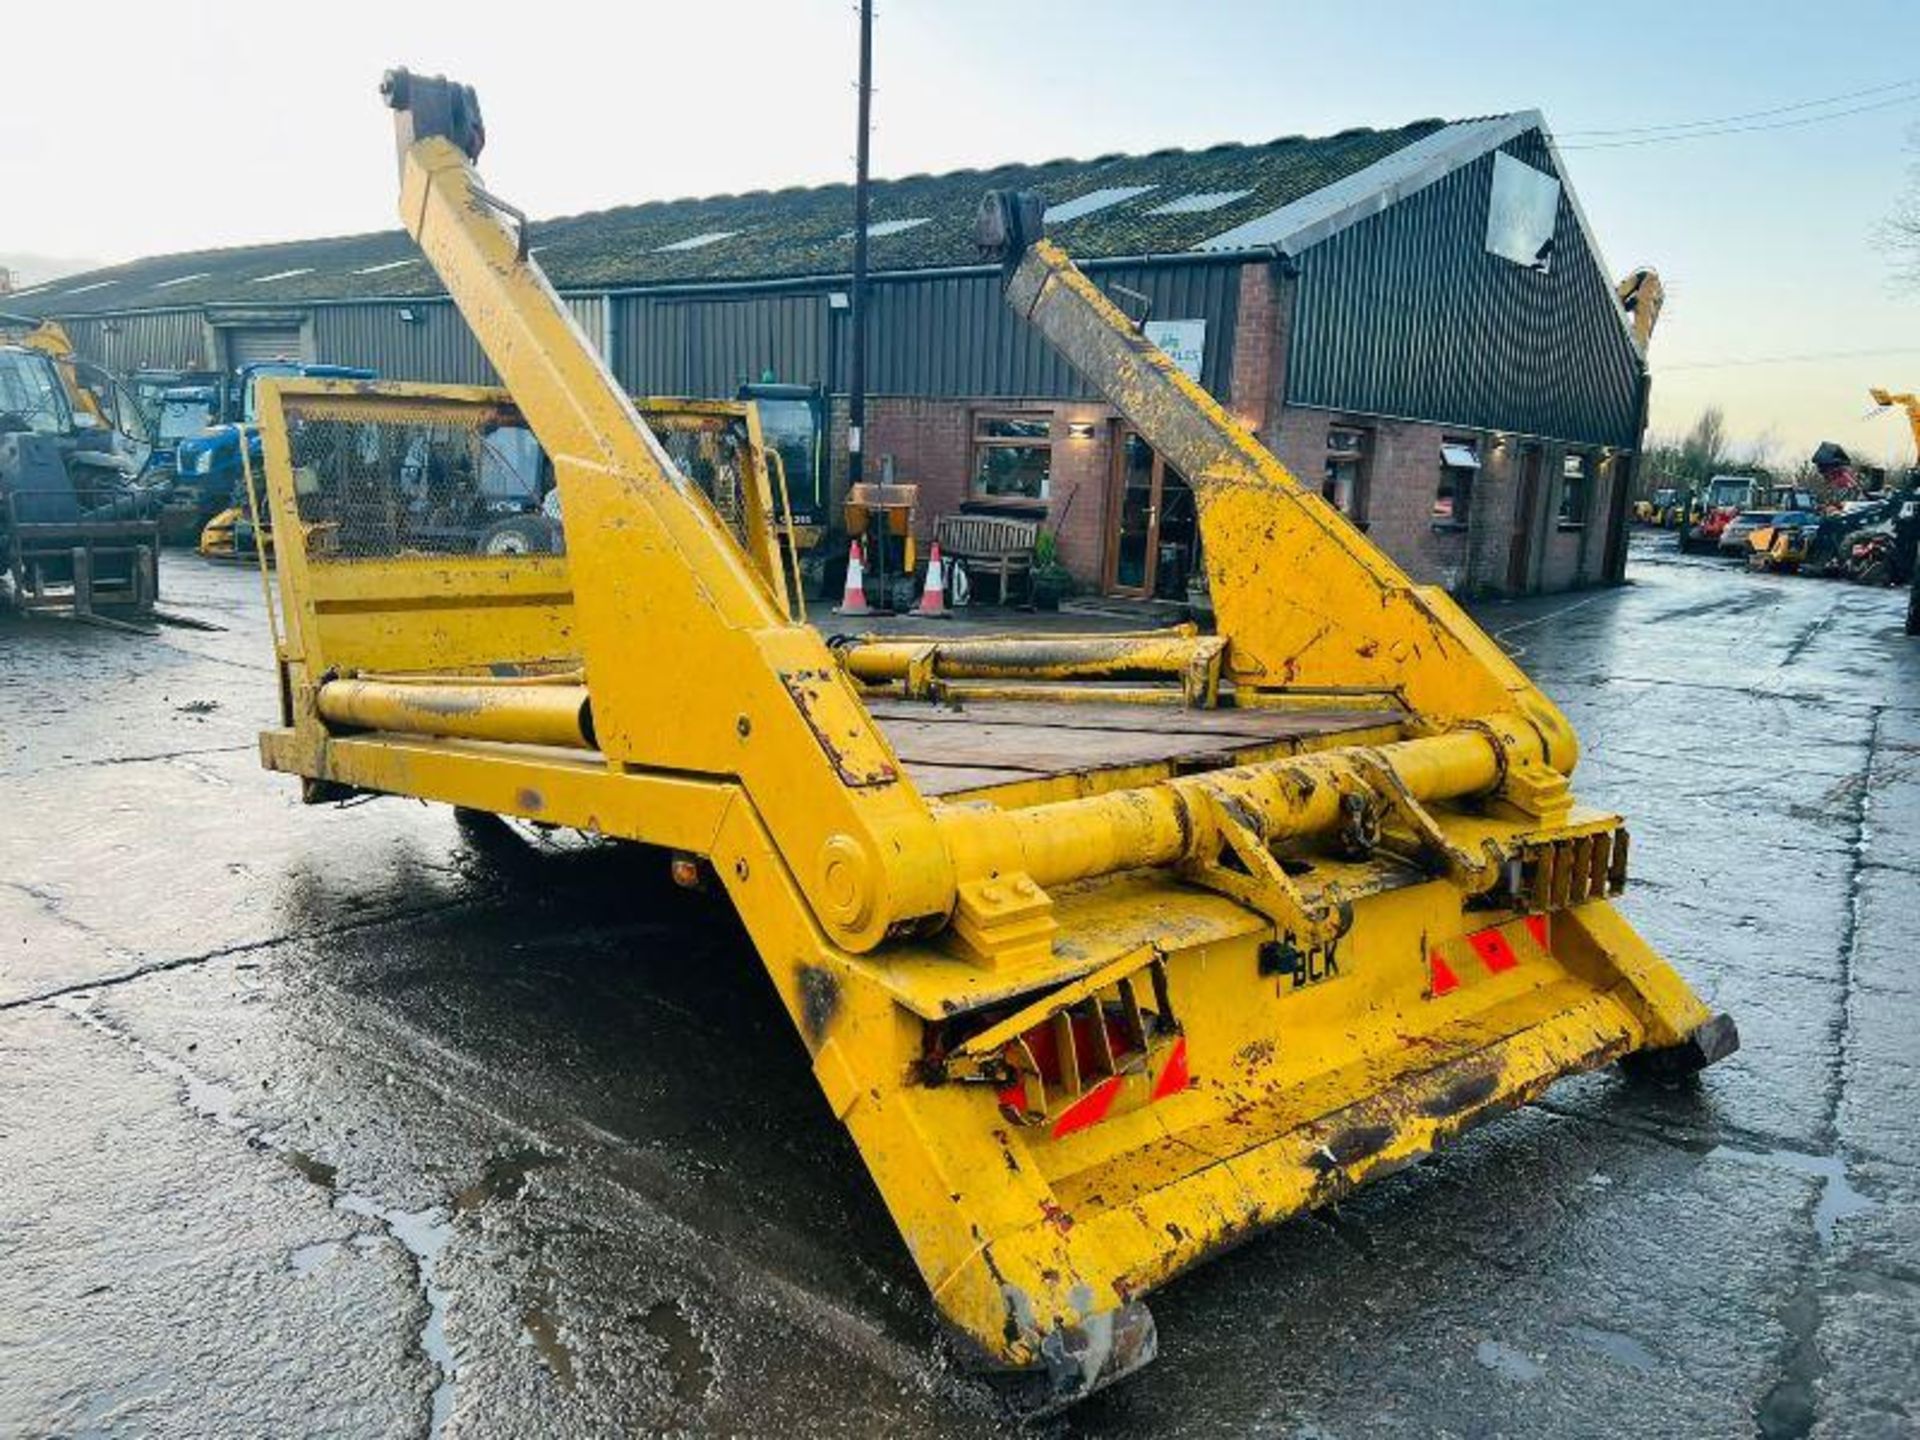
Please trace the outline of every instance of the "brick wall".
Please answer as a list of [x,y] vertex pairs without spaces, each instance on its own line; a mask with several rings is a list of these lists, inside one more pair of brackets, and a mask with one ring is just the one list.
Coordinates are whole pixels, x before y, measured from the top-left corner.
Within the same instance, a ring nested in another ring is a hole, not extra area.
[[1284,343],[1284,311],[1275,308],[1278,300],[1273,267],[1265,263],[1243,266],[1241,273],[1228,404],[1236,417],[1258,433],[1265,428],[1276,396],[1275,359]]
[[[1522,450],[1530,442],[1542,445],[1541,492],[1531,540],[1530,588],[1554,591],[1603,581],[1607,505],[1630,460],[1595,458],[1587,525],[1563,530],[1558,521],[1563,446],[1453,427],[1292,407],[1284,401],[1294,282],[1272,265],[1258,262],[1242,268],[1228,405],[1306,486],[1318,491],[1324,476],[1329,426],[1350,426],[1367,432],[1367,534],[1416,579],[1468,593],[1505,592]],[[880,478],[884,457],[891,455],[897,480],[920,485],[917,528],[923,540],[932,535],[937,519],[969,503],[973,464],[972,431],[975,413],[983,409],[1048,415],[1053,466],[1048,503],[1024,509],[1001,501],[994,508],[1042,519],[1059,534],[1061,559],[1085,588],[1097,588],[1103,573],[1116,412],[1102,404],[1048,400],[969,400],[881,396],[868,398],[867,468],[870,478]],[[1441,474],[1442,440],[1473,440],[1481,460],[1465,527],[1434,524],[1433,507]],[[846,408],[844,398],[834,402],[831,448],[836,509],[846,484]],[[1092,424],[1092,439],[1073,439],[1068,428],[1077,421]]]
[[[971,501],[973,416],[981,410],[1049,416],[1052,453],[1049,497],[1045,505],[1022,506],[1014,502],[994,501],[995,511],[1041,519],[1058,533],[1061,561],[1086,588],[1097,588],[1103,563],[1107,493],[1115,412],[1102,405],[1081,402],[870,397],[867,403],[866,456],[869,477],[879,479],[886,456],[892,456],[896,481],[918,484],[917,528],[923,540],[932,536],[938,516],[955,512]],[[845,406],[837,403],[834,441],[836,497],[845,495]],[[1069,427],[1078,421],[1093,425],[1091,439],[1073,439]]]
[[[1330,426],[1357,427],[1368,434],[1367,534],[1415,579],[1470,594],[1506,591],[1523,437],[1499,437],[1493,432],[1289,406],[1284,398],[1294,283],[1263,265],[1243,271],[1241,324],[1237,335],[1233,409],[1253,422],[1261,439],[1302,483],[1317,491],[1324,477]],[[1534,589],[1556,590],[1603,581],[1606,507],[1631,458],[1595,459],[1587,524],[1583,529],[1561,529],[1557,521],[1563,448],[1549,441],[1542,444],[1541,495],[1533,529],[1530,569]],[[1435,526],[1432,509],[1441,475],[1440,446],[1444,439],[1472,439],[1483,466],[1475,478],[1466,527]],[[1249,313],[1249,299],[1270,309],[1271,342],[1260,356],[1249,333],[1258,323]],[[1244,370],[1239,358],[1244,349],[1250,355]]]

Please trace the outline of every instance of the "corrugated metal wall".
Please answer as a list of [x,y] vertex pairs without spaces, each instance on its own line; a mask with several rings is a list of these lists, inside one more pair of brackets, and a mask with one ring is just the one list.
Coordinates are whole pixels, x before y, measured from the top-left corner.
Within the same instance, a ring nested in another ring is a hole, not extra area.
[[[1375,413],[1471,428],[1511,430],[1585,444],[1636,446],[1638,356],[1619,319],[1610,280],[1601,273],[1562,191],[1549,273],[1541,274],[1492,255],[1484,249],[1493,159],[1491,154],[1300,255],[1287,372],[1288,399],[1293,404]],[[1501,148],[1539,169],[1556,173],[1539,132],[1529,132]]]
[[208,328],[199,309],[116,316],[75,318],[62,321],[79,354],[121,375],[142,367],[169,368],[198,368],[208,364]]
[[[874,288],[869,359],[869,387],[874,393],[920,396],[1014,396],[1044,398],[1086,398],[1094,393],[1043,339],[1008,308],[997,274],[880,284]],[[1151,319],[1202,319],[1207,322],[1201,382],[1223,400],[1230,388],[1240,269],[1239,263],[1123,267],[1093,271],[1095,282],[1130,313],[1138,313],[1137,301],[1113,294],[1119,286],[1151,297]]]
[[[497,378],[468,327],[450,302],[418,302],[407,304],[347,304],[316,307],[313,312],[313,349],[316,362],[372,368],[386,379],[472,384],[496,384]],[[401,319],[403,309],[416,318],[411,322]]]
[[[830,310],[825,289],[817,293],[696,296],[626,296],[612,300],[619,338],[616,367],[623,384],[637,393],[725,396],[769,373],[780,382],[824,384],[844,391],[847,373],[847,312]],[[997,275],[962,275],[931,278],[876,279],[871,294],[868,388],[872,394],[936,397],[1009,396],[1082,399],[1092,393],[1033,331],[1008,310]],[[1207,320],[1203,383],[1224,398],[1231,374],[1240,267],[1235,263],[1106,269],[1094,276],[1104,289],[1121,285],[1152,297],[1154,318]]]
[[[730,397],[742,382],[764,378],[846,388],[846,311],[831,311],[826,287],[816,292],[568,297],[568,306],[603,354],[611,332],[617,376],[632,393]],[[1030,328],[1018,321],[1005,304],[997,274],[877,280],[873,286],[868,374],[871,394],[940,397],[1086,398],[1092,393]],[[314,361],[372,368],[387,379],[496,384],[495,374],[451,301],[420,300],[316,305],[310,309]],[[1226,262],[1105,269],[1093,276],[1111,294],[1116,285],[1151,296],[1153,318],[1207,321],[1202,383],[1224,399],[1231,375],[1240,265]],[[198,312],[81,319],[69,322],[81,352],[121,371],[143,364],[199,364],[205,361],[205,326]]]
[[625,296],[612,299],[612,323],[617,328],[616,371],[630,393],[730,398],[742,382],[759,380],[769,369],[780,382],[826,383],[828,309],[825,291],[811,294],[766,293],[742,296]]

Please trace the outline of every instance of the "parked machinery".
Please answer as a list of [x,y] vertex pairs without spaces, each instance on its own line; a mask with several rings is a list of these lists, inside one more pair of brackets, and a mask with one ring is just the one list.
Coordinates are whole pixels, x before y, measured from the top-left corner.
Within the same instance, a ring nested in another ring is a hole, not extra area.
[[[1037,197],[989,196],[982,238],[1006,263],[1007,299],[1193,483],[1220,633],[826,641],[798,618],[770,504],[751,492],[730,513],[679,466],[589,346],[527,252],[524,233],[475,173],[482,126],[470,89],[393,71],[383,88],[398,117],[404,219],[504,381],[500,390],[279,378],[262,386],[266,472],[280,548],[282,724],[261,738],[267,765],[300,776],[309,801],[373,792],[422,797],[661,846],[681,879],[709,876],[731,898],[800,1036],[829,1107],[849,1128],[944,1316],[972,1357],[1025,1375],[1043,1403],[1064,1403],[1152,1358],[1156,1332],[1142,1298],[1188,1266],[1266,1226],[1400,1167],[1566,1074],[1619,1061],[1679,1074],[1724,1056],[1738,1041],[1612,908],[1629,866],[1624,822],[1571,799],[1577,742],[1563,716],[1440,590],[1415,585],[1140,334],[1040,231]],[[420,542],[404,524],[400,477],[377,458],[423,430],[476,431],[502,412],[522,418],[554,469],[566,553],[486,558]]]
[[101,410],[75,410],[68,379],[74,372],[41,347],[0,344],[0,572],[7,577],[10,602],[20,609],[64,609],[87,615],[113,605],[149,610],[157,592],[158,510],[165,486],[144,481],[136,439],[100,421]]
[[201,522],[196,538],[200,553],[213,559],[248,558],[260,550],[271,556],[271,531],[257,524],[245,485],[246,468],[261,464],[261,444],[257,415],[259,381],[273,376],[307,376],[348,380],[372,380],[376,372],[362,368],[276,360],[245,365],[236,372],[229,413],[221,422],[178,441],[175,452],[175,492],[182,506],[192,504]]

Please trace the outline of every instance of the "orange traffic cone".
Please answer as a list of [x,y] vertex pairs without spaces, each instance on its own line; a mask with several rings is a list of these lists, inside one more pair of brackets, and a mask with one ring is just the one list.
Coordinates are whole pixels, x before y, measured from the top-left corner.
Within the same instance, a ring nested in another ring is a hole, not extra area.
[[848,566],[842,602],[832,613],[843,616],[870,616],[875,613],[868,605],[864,588],[863,557],[860,541],[856,539],[850,543]]
[[943,564],[938,544],[936,540],[930,547],[927,576],[917,611],[922,618],[951,618],[946,602]]

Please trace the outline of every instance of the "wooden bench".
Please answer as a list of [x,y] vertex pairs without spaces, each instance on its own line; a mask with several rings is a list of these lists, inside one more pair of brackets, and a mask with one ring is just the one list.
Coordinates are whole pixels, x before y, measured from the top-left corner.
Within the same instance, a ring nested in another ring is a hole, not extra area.
[[1008,603],[1013,577],[1023,577],[1031,600],[1033,555],[1040,522],[1004,516],[959,513],[939,516],[934,537],[944,558],[966,562],[972,579],[981,574],[995,574],[999,580],[998,601]]

